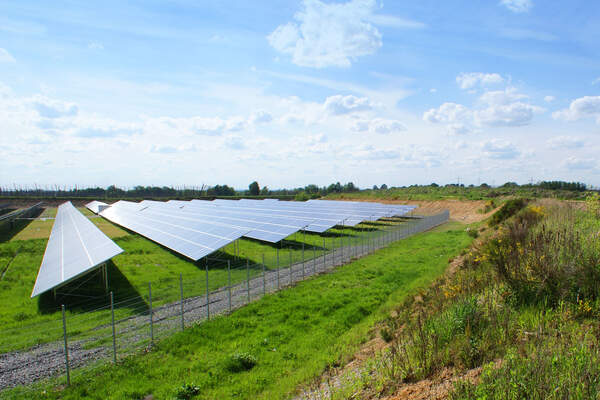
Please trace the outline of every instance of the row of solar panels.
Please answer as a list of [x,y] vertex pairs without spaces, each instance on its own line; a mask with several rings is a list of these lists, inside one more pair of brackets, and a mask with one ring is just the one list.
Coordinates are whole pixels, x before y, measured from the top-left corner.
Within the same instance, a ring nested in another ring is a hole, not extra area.
[[[354,226],[363,221],[403,215],[412,210],[414,206],[390,206],[370,203],[333,204],[323,201],[301,203],[257,200],[244,200],[236,201],[226,200],[204,201],[200,200],[184,201],[173,200],[166,202],[144,200],[139,203],[119,201],[100,211],[100,215],[114,223],[124,227],[196,261],[243,236],[249,238],[275,243],[301,230],[319,233],[323,232],[337,225]],[[90,208],[100,206],[104,205],[93,204]]]
[[[116,224],[141,235],[189,258],[196,261],[212,253],[242,237],[246,237],[275,243],[301,230],[321,233],[337,225],[354,226],[363,221],[373,221],[383,217],[402,216],[413,210],[415,206],[389,205],[371,203],[312,200],[304,203],[269,200],[244,200],[239,201],[225,200],[204,201],[200,200],[159,202],[146,200],[139,203],[119,201],[111,205],[97,201],[86,204],[87,208]],[[64,284],[93,269],[123,251],[68,201],[59,207],[57,214],[33,291],[33,297]]]

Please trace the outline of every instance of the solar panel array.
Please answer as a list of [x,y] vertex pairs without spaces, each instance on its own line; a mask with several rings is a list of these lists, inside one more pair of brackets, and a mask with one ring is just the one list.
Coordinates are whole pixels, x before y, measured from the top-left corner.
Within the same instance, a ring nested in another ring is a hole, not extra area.
[[35,297],[47,291],[62,285],[82,275],[124,251],[103,233],[87,218],[78,211],[71,203],[67,202],[59,206],[55,220],[31,296]]
[[312,232],[321,233],[337,225],[354,226],[363,221],[373,221],[384,217],[401,216],[411,211],[414,207],[401,205],[389,205],[374,203],[321,201],[297,202],[279,201],[275,199],[256,200],[244,199],[242,200],[216,200],[212,201],[198,200],[185,201],[175,200],[164,202],[145,200],[139,203],[119,201],[100,212],[101,216],[125,228],[148,238],[195,261],[223,247],[241,237],[276,243],[301,230]]

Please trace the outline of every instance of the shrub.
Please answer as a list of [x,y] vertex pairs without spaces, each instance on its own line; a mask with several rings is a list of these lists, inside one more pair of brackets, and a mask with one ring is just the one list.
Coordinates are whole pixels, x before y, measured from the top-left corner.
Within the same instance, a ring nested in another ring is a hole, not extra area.
[[513,199],[506,201],[502,207],[492,215],[490,222],[490,226],[495,226],[503,222],[512,216],[525,207],[526,203],[524,199]]
[[236,353],[231,355],[227,361],[226,369],[233,373],[238,372],[247,371],[253,368],[257,363],[257,359],[249,353]]
[[473,238],[477,238],[479,235],[478,236],[478,231],[475,229],[467,228],[467,230],[466,231],[469,236]]
[[181,400],[187,400],[192,399],[192,398],[200,393],[200,388],[194,384],[186,383],[177,389],[176,395],[176,399]]
[[392,331],[387,328],[382,328],[380,331],[381,336],[384,341],[388,343],[392,341],[394,337]]

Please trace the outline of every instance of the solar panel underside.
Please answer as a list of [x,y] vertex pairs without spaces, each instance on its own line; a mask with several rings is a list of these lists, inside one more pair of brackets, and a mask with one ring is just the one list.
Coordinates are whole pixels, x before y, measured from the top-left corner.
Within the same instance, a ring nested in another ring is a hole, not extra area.
[[152,213],[149,206],[136,203],[124,202],[118,202],[99,214],[114,223],[139,234],[195,261],[200,259],[235,241],[249,231],[245,229],[212,223],[208,221],[192,220],[181,218],[175,219],[168,215],[163,215],[156,213]]
[[105,235],[87,218],[80,213],[71,203],[67,202],[59,206],[53,227],[31,296],[34,297],[64,284],[80,276],[124,251]]

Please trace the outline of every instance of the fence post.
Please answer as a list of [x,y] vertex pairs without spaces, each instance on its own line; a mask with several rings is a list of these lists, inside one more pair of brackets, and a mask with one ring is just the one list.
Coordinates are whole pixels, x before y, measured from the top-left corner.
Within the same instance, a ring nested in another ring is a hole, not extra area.
[[250,301],[250,287],[249,282],[250,278],[249,273],[249,259],[246,260],[247,274],[247,297],[249,303]]
[[332,267],[335,266],[335,237],[332,237]]
[[181,322],[181,326],[182,332],[185,328],[184,311],[184,306],[183,287],[183,283],[182,274],[180,273],[179,282],[180,280],[180,304]]
[[65,363],[66,367],[67,385],[70,386],[70,373],[69,358],[68,347],[67,334],[66,321],[65,306],[61,304],[62,313],[63,325],[64,345]]
[[303,240],[302,245],[302,275],[303,281],[305,278],[305,257],[304,253],[305,249],[305,244]]
[[291,248],[290,246],[289,257],[289,263],[290,267],[288,268],[290,269],[289,274],[289,284],[291,285],[293,281],[293,277],[292,260],[292,255]]
[[316,275],[316,247],[313,243],[313,275]]
[[323,271],[327,270],[326,269],[326,258],[325,260],[326,252],[326,244],[325,237],[323,237]]
[[263,281],[263,295],[266,295],[266,281],[265,264],[265,257],[263,253],[262,256],[262,263]]
[[111,315],[112,332],[113,350],[113,361],[116,365],[117,360],[116,343],[116,331],[115,326],[114,305],[114,296],[112,290],[110,293]]
[[231,277],[230,260],[227,261],[228,273],[228,297],[229,313],[231,313],[232,309],[232,304],[231,285]]
[[280,287],[280,273],[279,269],[280,265],[279,258],[279,248],[277,248],[276,251],[276,258],[277,266],[276,264],[277,270],[277,288],[279,291]]
[[149,315],[150,329],[150,333],[151,341],[152,343],[154,338],[153,331],[153,314],[152,301],[151,286],[151,282],[149,282],[149,287],[148,285],[149,291]]
[[208,266],[208,259],[206,258],[205,268],[206,284],[206,312],[207,320],[211,319],[210,318],[210,304],[209,289],[209,285]]

